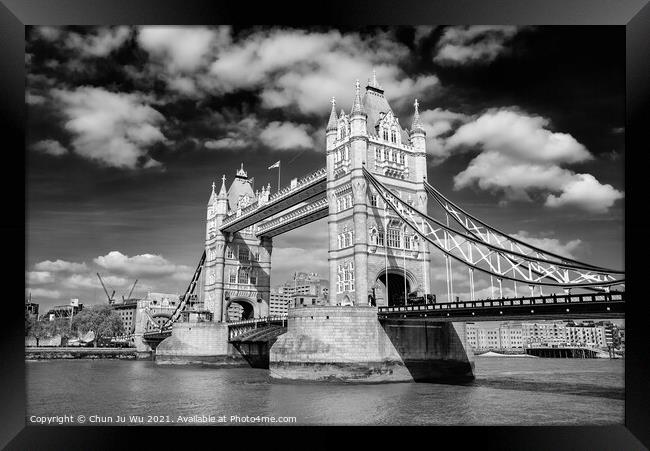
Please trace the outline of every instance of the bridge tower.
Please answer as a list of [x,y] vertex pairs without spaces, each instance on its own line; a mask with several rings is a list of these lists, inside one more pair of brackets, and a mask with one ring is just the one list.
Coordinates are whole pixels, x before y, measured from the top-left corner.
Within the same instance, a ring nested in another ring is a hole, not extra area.
[[430,294],[429,279],[430,257],[427,244],[405,225],[387,208],[372,187],[368,187],[362,172],[364,167],[403,200],[421,211],[427,211],[427,194],[423,183],[426,178],[426,153],[425,132],[420,122],[417,99],[411,131],[406,131],[400,124],[373,73],[362,96],[357,80],[353,105],[349,115],[342,111],[337,116],[334,98],[326,131],[328,220],[329,242],[329,303],[335,305],[369,305],[373,298],[377,305],[401,305],[409,294],[415,292],[419,295]]
[[[252,183],[242,165],[228,189],[223,175],[219,194],[215,193],[215,186],[213,182],[211,196],[208,202],[205,246],[206,254],[204,286],[205,307],[213,313],[214,322],[227,321],[231,315],[244,319],[268,315],[269,304],[272,239],[268,237],[257,238],[254,232],[255,225],[235,233],[221,232],[220,227],[226,216],[240,214],[241,210],[254,202],[268,200],[271,186],[263,187],[261,191],[253,192]],[[234,304],[240,306],[233,309]]]

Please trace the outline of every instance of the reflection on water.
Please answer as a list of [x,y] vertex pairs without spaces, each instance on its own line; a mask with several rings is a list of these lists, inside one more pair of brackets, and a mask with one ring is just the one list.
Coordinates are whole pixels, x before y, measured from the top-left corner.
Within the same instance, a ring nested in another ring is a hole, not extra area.
[[296,416],[298,424],[615,424],[622,424],[624,416],[624,362],[620,360],[478,358],[476,362],[476,381],[462,385],[415,383],[377,384],[373,385],[276,382],[270,378],[267,370],[247,368],[218,369],[207,366],[158,366],[149,361],[89,360],[63,360],[27,362],[27,415],[170,415],[173,422],[178,415]]

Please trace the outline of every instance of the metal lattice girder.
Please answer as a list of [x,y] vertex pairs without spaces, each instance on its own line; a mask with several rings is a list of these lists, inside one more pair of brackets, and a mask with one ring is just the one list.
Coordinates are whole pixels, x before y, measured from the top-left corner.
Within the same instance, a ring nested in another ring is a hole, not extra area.
[[462,227],[465,232],[486,243],[500,248],[506,251],[513,252],[531,259],[542,262],[554,262],[578,268],[588,268],[614,274],[623,274],[624,271],[615,270],[592,265],[588,263],[582,262],[558,255],[531,245],[521,240],[514,238],[476,218],[448,199],[434,187],[425,181],[424,184],[427,191],[444,210],[450,216]]
[[589,265],[581,265],[577,262],[565,262],[542,258],[536,255],[527,255],[517,250],[509,250],[473,235],[458,231],[419,211],[403,201],[384,186],[368,171],[364,167],[364,175],[377,191],[383,200],[398,217],[421,237],[433,245],[446,255],[470,267],[501,279],[505,279],[531,285],[563,287],[602,287],[622,284],[624,280],[617,271],[601,270]]
[[172,314],[169,320],[162,325],[161,330],[170,326],[176,321],[177,321],[191,296],[194,292],[200,276],[201,272],[203,268],[206,257],[206,252],[204,251],[201,257],[192,279],[186,291],[179,304]]

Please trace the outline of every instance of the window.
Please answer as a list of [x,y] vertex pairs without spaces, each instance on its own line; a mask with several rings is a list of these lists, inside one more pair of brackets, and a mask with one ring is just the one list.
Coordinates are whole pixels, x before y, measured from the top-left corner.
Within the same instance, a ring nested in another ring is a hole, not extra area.
[[383,139],[386,141],[388,141],[389,138],[388,131],[387,129],[383,129]]
[[234,253],[232,248],[230,247],[228,247],[227,250],[227,258],[232,259],[234,258]]
[[375,158],[377,161],[381,160],[381,157],[382,153],[380,148],[376,147],[375,148]]
[[378,206],[377,195],[375,194],[371,194],[370,198],[370,202],[371,206],[376,207]]
[[238,257],[240,261],[249,261],[249,250],[246,248],[244,248],[240,247],[239,250]]
[[391,133],[391,142],[396,143],[397,141],[397,134],[395,130],[392,130]]
[[403,152],[402,151],[399,155],[399,162],[402,164],[406,163],[405,162],[405,157]]
[[254,285],[257,284],[257,270],[253,269],[252,269],[250,273],[250,284]]
[[247,284],[249,283],[248,270],[247,268],[240,268],[238,272],[238,283],[241,284]]
[[407,249],[411,249],[412,247],[412,236],[406,235],[404,237],[404,248]]
[[229,282],[232,283],[237,283],[237,274],[235,269],[231,269],[229,275]]
[[377,240],[377,245],[380,246],[384,246],[384,232],[382,231],[378,231]]
[[399,229],[392,228],[388,228],[388,235],[387,239],[388,247],[398,248],[401,247],[401,234]]

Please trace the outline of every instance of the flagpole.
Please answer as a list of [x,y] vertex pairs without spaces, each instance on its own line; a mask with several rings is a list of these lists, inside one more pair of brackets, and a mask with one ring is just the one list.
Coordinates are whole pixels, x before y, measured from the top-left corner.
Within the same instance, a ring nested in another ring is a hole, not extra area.
[[279,164],[278,167],[278,193],[280,189],[280,180],[281,168],[281,164]]

